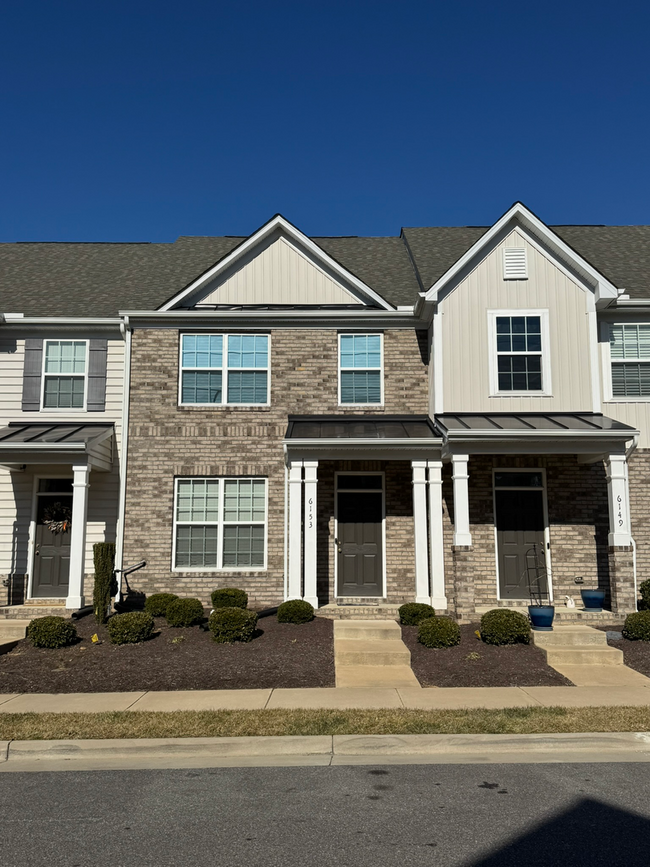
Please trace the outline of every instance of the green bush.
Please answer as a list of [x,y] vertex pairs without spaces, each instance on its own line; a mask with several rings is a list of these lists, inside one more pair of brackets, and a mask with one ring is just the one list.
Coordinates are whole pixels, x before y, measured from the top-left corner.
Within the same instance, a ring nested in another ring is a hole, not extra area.
[[114,573],[115,543],[100,542],[93,545],[93,553],[95,578],[93,594],[93,608],[95,618],[98,624],[105,624],[108,620],[111,596],[115,595],[117,590]]
[[429,648],[446,648],[455,646],[459,644],[461,639],[461,634],[459,625],[449,618],[444,616],[435,616],[420,620],[418,627],[418,641],[425,646]]
[[257,613],[236,607],[216,608],[209,617],[209,628],[213,636],[213,640],[220,643],[243,642],[249,642],[253,639],[258,619]]
[[625,638],[632,640],[650,641],[650,611],[639,611],[628,615],[623,626],[622,633]]
[[223,608],[237,608],[246,609],[248,604],[248,594],[244,591],[238,588],[220,588],[213,591],[211,595],[212,604],[214,609]]
[[154,622],[152,616],[144,611],[132,611],[112,616],[108,621],[107,628],[111,642],[119,645],[131,643],[138,643],[147,639],[152,635],[154,628]]
[[304,624],[314,619],[314,609],[311,604],[302,600],[297,599],[284,602],[278,607],[277,614],[277,618],[278,622],[283,623]]
[[641,603],[639,606],[639,610],[650,610],[650,579],[642,582],[639,586],[639,590],[641,597]]
[[421,620],[435,616],[435,611],[433,607],[427,604],[419,603],[406,603],[399,608],[400,623],[403,625],[410,625],[414,626],[419,624]]
[[530,640],[530,626],[526,617],[521,613],[507,609],[493,609],[482,616],[480,626],[480,636],[485,643],[493,645],[506,645],[518,643],[528,644]]
[[146,598],[144,605],[144,610],[149,613],[152,617],[166,616],[167,609],[170,603],[180,598],[176,594],[170,593],[156,593]]
[[78,638],[76,628],[71,621],[59,616],[47,616],[33,619],[27,627],[26,635],[29,641],[36,647],[54,649],[65,647],[73,643]]
[[170,602],[167,607],[165,616],[169,627],[188,627],[198,623],[204,618],[204,610],[202,602],[195,598],[179,598]]

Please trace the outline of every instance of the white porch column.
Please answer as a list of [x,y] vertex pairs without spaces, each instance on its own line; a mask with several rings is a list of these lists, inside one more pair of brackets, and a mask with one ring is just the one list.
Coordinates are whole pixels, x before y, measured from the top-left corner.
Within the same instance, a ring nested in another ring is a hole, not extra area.
[[302,461],[292,461],[289,470],[289,513],[288,578],[287,599],[302,599],[301,584],[302,523]]
[[469,521],[468,470],[469,455],[452,455],[453,475],[454,511],[454,519],[455,529],[453,542],[454,546],[471,546],[472,540]]
[[610,454],[606,461],[610,530],[608,537],[608,545],[614,547],[626,547],[631,545],[631,535],[629,495],[626,460],[625,454]]
[[431,604],[431,597],[429,589],[428,550],[426,500],[426,461],[412,461],[413,507],[414,523],[416,602],[420,603]]
[[304,495],[304,600],[310,603],[314,608],[318,608],[317,585],[317,475],[318,461],[304,461],[305,472]]
[[429,535],[431,558],[431,582],[432,606],[436,609],[447,610],[447,599],[445,593],[444,555],[443,521],[442,484],[442,461],[429,461]]
[[66,599],[66,609],[77,609],[84,606],[83,588],[85,567],[86,528],[87,522],[89,465],[73,465],[73,491],[70,552],[68,595]]

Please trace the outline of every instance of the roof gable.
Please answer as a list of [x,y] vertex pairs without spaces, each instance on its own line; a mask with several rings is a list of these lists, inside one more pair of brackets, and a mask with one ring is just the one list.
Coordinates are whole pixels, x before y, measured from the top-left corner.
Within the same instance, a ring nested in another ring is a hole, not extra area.
[[280,215],[276,216],[241,243],[183,290],[160,307],[161,312],[182,308],[266,306],[368,306],[383,309],[394,309],[391,304]]

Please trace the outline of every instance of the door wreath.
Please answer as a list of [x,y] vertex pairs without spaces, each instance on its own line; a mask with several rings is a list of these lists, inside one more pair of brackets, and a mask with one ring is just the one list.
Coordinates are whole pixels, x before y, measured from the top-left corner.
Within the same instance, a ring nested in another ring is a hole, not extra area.
[[42,522],[54,535],[65,532],[70,528],[72,513],[71,506],[59,502],[54,502],[44,508]]

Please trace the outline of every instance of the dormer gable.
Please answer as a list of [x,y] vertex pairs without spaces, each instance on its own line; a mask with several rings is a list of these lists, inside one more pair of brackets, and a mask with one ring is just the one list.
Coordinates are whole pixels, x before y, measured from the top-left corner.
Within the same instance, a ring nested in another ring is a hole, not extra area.
[[271,307],[338,307],[394,309],[388,302],[280,215],[276,215],[268,222],[175,296],[158,309],[162,311],[185,309],[203,310]]

